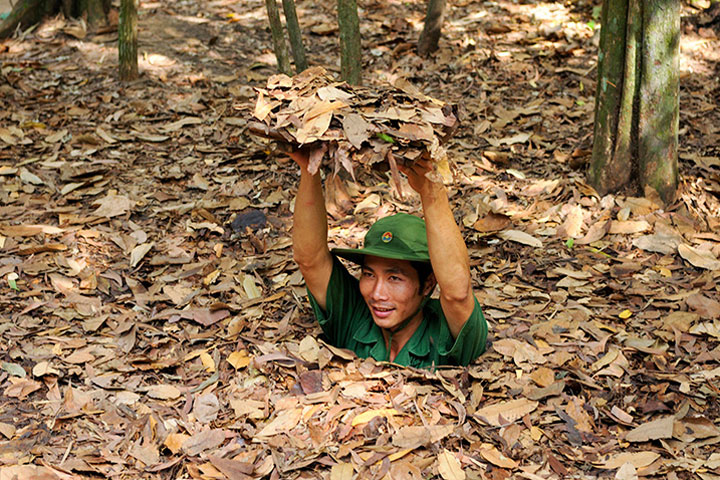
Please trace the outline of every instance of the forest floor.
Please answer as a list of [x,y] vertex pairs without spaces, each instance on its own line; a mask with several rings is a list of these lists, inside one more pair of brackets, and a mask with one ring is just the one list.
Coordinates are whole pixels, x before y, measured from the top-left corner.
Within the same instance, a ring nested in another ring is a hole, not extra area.
[[[426,61],[413,53],[424,11],[423,3],[360,1],[366,85],[405,77],[431,96],[463,106],[462,125],[447,147],[458,168],[451,199],[470,251],[475,289],[491,328],[489,350],[469,367],[421,371],[364,360],[320,342],[290,249],[290,226],[298,169],[267,142],[246,133],[257,91],[276,70],[261,0],[172,1],[140,2],[140,80],[125,85],[117,81],[116,31],[87,35],[81,22],[53,19],[0,45],[0,478],[233,479],[486,479],[615,478],[720,479],[720,233],[720,50],[715,32],[687,5],[683,23],[680,113],[680,195],[671,206],[636,194],[599,196],[584,180],[591,146],[597,50],[594,23],[599,8],[587,2],[452,1],[439,52]],[[327,175],[332,242],[354,246],[373,219],[395,211],[419,212],[417,197],[398,198],[384,173],[368,173],[359,183]],[[332,2],[302,2],[297,5],[311,64],[338,71],[337,31]]]

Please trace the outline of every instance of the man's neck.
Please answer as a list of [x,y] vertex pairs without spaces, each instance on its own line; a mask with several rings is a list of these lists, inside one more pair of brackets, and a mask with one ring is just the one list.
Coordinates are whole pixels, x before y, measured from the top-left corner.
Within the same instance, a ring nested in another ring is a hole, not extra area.
[[393,333],[386,329],[382,329],[382,331],[386,345],[389,351],[389,360],[393,362],[399,353],[410,339],[421,324],[423,319],[423,312],[419,311],[406,326],[397,332]]

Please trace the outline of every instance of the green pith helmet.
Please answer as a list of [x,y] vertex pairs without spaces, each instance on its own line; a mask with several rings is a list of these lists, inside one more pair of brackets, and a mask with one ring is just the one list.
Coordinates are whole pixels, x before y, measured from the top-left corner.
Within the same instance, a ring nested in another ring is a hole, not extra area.
[[430,262],[427,240],[426,228],[424,220],[418,217],[403,213],[398,213],[378,220],[372,225],[365,236],[363,249],[344,249],[338,248],[332,249],[332,253],[355,263],[362,264],[365,255],[371,255],[379,257],[417,262]]

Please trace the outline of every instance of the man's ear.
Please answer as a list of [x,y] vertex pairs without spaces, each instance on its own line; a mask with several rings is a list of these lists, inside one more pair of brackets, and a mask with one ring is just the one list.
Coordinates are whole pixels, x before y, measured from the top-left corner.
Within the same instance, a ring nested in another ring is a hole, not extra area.
[[422,291],[422,295],[425,296],[431,294],[435,287],[437,283],[434,273],[431,273],[426,279],[423,286]]

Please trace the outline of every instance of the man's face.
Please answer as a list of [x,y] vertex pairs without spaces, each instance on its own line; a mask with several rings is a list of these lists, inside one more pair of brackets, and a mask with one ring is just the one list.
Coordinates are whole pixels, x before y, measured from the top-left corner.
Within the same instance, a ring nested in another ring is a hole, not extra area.
[[382,328],[391,329],[400,324],[410,316],[417,312],[423,300],[423,291],[421,291],[418,274],[409,261],[383,258],[368,255],[365,259],[359,283],[360,291],[370,310],[375,323]]

